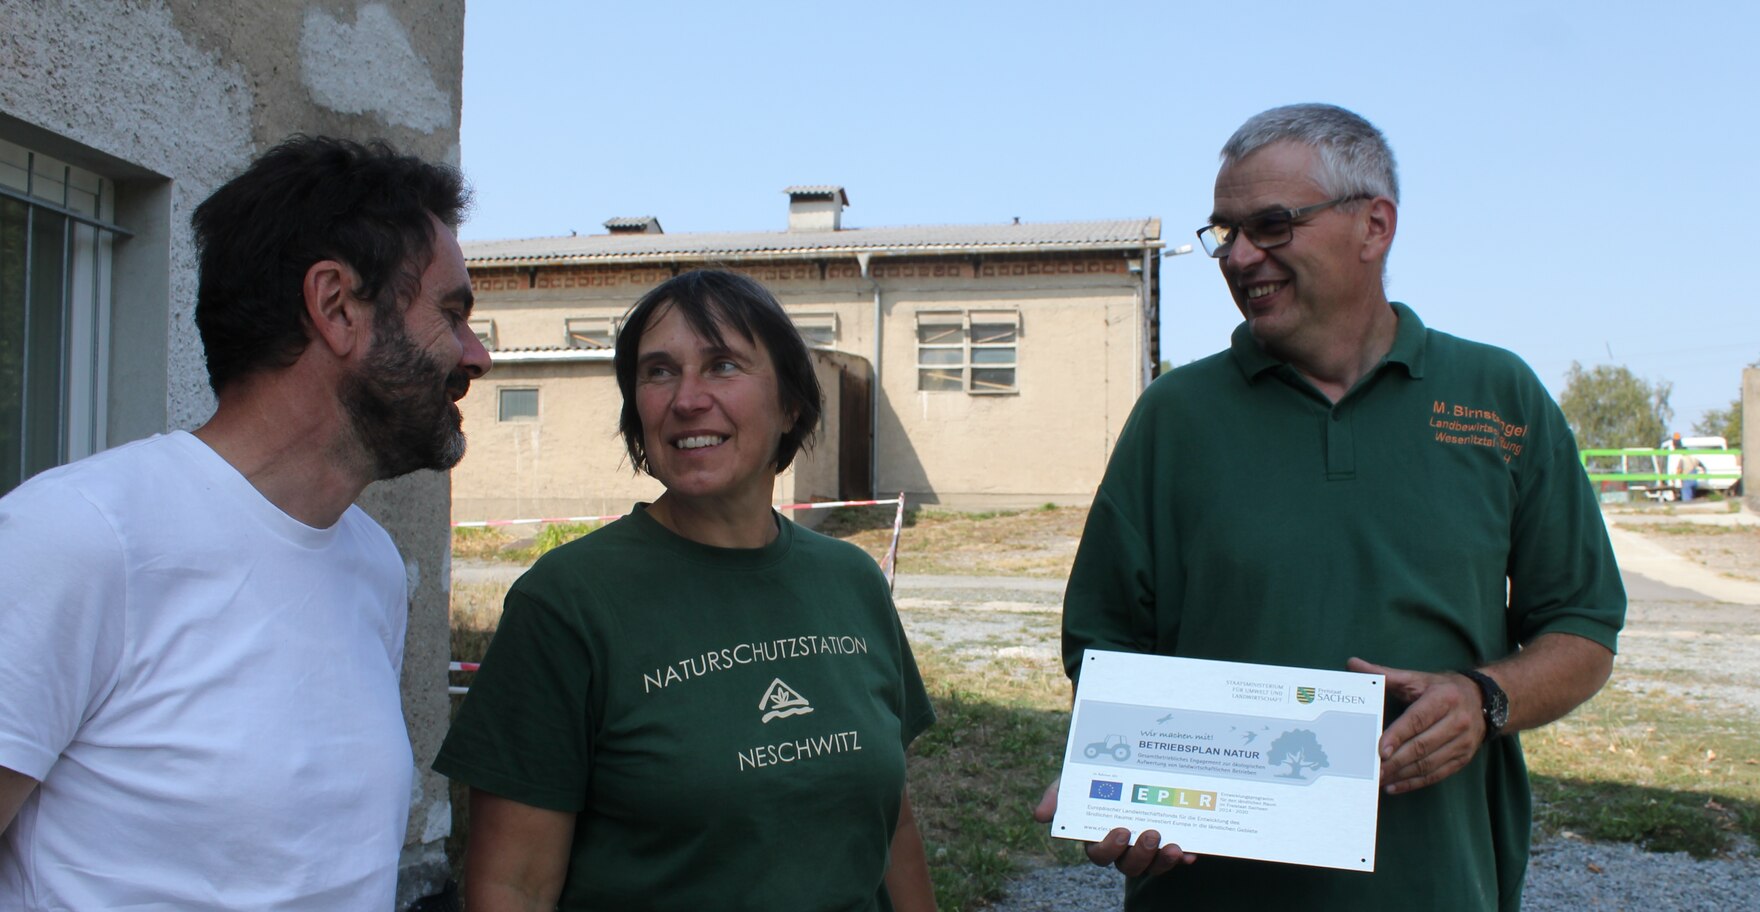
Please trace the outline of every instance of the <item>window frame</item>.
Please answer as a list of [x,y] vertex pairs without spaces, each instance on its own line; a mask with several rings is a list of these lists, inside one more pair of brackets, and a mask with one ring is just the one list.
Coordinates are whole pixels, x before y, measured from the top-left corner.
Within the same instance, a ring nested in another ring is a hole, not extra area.
[[[599,351],[609,351],[615,348],[616,338],[621,328],[622,317],[608,316],[577,316],[564,318],[564,345],[571,349]],[[595,330],[603,330],[607,341],[603,344],[597,344],[586,338],[586,329],[589,325]],[[581,327],[577,334],[577,326]],[[579,344],[584,342],[593,344]]]
[[[810,312],[806,313],[790,313],[789,318],[809,348],[835,348],[839,337],[837,314],[829,312]],[[823,341],[814,340],[809,332],[825,332],[830,337]]]
[[[1019,345],[1022,329],[1021,314],[1016,308],[971,308],[960,310],[932,309],[918,310],[915,315],[917,390],[921,392],[959,392],[978,396],[1019,395]],[[983,374],[995,375],[1005,371],[1009,374],[1006,385],[983,379]],[[938,385],[925,386],[926,379],[937,374],[943,375]],[[926,360],[925,353],[939,353]]]
[[[541,421],[541,392],[538,386],[497,386],[497,423],[524,423]],[[531,412],[511,415],[508,412],[509,393],[531,393]]]
[[[6,475],[0,477],[0,495],[37,472],[99,452],[108,446],[111,327],[116,241],[134,236],[114,222],[118,193],[115,177],[38,150],[9,136],[0,136],[0,204],[18,215],[22,223],[5,230],[19,232],[16,315],[18,339],[0,339],[0,344],[19,345],[15,467],[8,458]],[[49,421],[40,412],[53,411],[53,441],[46,440]],[[49,335],[33,337],[36,330],[46,330]],[[44,251],[39,244],[59,245]],[[49,285],[41,285],[48,270]]]

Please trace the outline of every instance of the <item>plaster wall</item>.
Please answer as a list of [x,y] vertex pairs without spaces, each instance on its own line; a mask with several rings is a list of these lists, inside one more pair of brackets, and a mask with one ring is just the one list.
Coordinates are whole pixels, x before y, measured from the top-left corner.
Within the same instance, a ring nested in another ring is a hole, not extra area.
[[[652,476],[632,472],[617,425],[622,403],[610,361],[547,363],[502,363],[472,388],[472,394],[460,403],[470,439],[466,457],[454,471],[453,521],[553,518],[623,514],[636,502],[652,502],[664,489]],[[777,479],[776,498],[780,503],[835,498],[837,491],[837,402],[829,401],[818,444],[796,457],[794,464]],[[538,389],[539,419],[499,421],[497,405],[500,389]],[[815,357],[815,373],[831,399],[839,371],[833,358],[821,353]]]
[[[877,490],[884,496],[902,490],[914,501],[969,507],[1089,503],[1104,471],[1114,441],[1143,386],[1144,332],[1140,277],[1129,272],[1121,256],[984,265],[953,257],[874,262],[870,278],[861,277],[854,262],[753,264],[743,270],[769,287],[792,315],[834,315],[837,351],[865,359],[874,358],[874,300],[878,292],[883,318],[880,403],[875,419],[878,447]],[[642,294],[672,274],[664,269],[597,267],[589,270],[539,269],[535,284],[526,272],[507,282],[508,270],[476,270],[477,316],[493,318],[501,349],[563,345],[565,317],[620,317]],[[998,395],[918,391],[916,313],[929,310],[997,310],[1019,312],[1017,392]],[[559,515],[554,512],[506,513],[515,504],[491,502],[484,490],[502,477],[485,463],[520,465],[510,446],[473,440],[472,450],[455,474],[456,520]],[[618,406],[614,393],[591,403],[571,397],[569,412],[548,414],[560,422],[600,422],[614,428]],[[591,475],[617,507],[586,512],[622,512],[632,491],[596,463]],[[569,492],[564,501],[536,491],[517,504],[522,510],[599,502],[586,492]],[[487,383],[509,382],[513,374],[498,368]],[[815,480],[807,488],[836,492],[835,476],[827,486]],[[467,428],[484,426],[467,413]]]
[[[193,317],[196,281],[195,252],[187,224],[195,206],[257,154],[293,132],[385,139],[405,152],[457,165],[463,18],[463,0],[324,2],[157,0],[0,0],[0,133],[114,179],[118,190],[117,221],[135,236],[116,245],[108,445],[202,423],[214,409]],[[411,613],[405,663],[404,702],[420,775],[407,836],[400,904],[436,888],[446,872],[441,844],[451,821],[444,780],[426,771],[447,724],[446,684],[449,498],[447,476],[429,472],[370,487],[361,503],[388,529],[403,554],[411,586]]]
[[[960,506],[1021,505],[1046,502],[1085,504],[1091,500],[1117,435],[1140,389],[1132,343],[1136,334],[1134,289],[1123,287],[1117,290],[1012,289],[975,291],[902,290],[886,296],[886,369],[879,420],[879,490],[908,492],[912,500]],[[990,395],[918,390],[915,356],[917,312],[949,309],[1019,311],[1020,327],[1016,345],[1017,392]]]

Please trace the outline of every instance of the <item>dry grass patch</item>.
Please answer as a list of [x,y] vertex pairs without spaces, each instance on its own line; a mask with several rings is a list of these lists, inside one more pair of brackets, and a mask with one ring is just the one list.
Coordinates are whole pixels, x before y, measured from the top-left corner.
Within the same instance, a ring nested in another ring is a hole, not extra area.
[[1050,838],[1047,827],[1032,820],[1031,810],[1060,769],[1069,716],[1069,686],[1057,661],[997,660],[979,667],[939,650],[918,648],[917,657],[939,717],[936,724],[911,746],[909,788],[926,845],[939,908],[946,912],[970,910],[1000,897],[1007,882],[1030,866],[1072,864],[1084,859],[1075,843]]
[[1634,843],[1653,852],[1685,851],[1699,858],[1722,856],[1733,848],[1739,833],[1760,841],[1760,727],[1751,719],[1734,715],[1718,717],[1683,699],[1659,694],[1635,694],[1609,689],[1556,724],[1522,735],[1534,787],[1537,828],[1544,833],[1568,831],[1593,839]]
[[503,527],[464,527],[452,529],[452,555],[454,559],[468,559],[491,560],[499,559],[503,550],[515,543],[515,537]]
[[1682,522],[1666,523],[1617,523],[1619,528],[1646,536],[1652,541],[1668,550],[1730,578],[1749,581],[1760,581],[1760,527],[1748,525],[1718,525]]
[[[906,526],[900,537],[899,573],[969,575],[1066,579],[1087,514],[1087,508],[1046,506],[1014,511],[962,512],[920,508],[906,511]],[[894,506],[839,509],[818,530],[858,545],[879,561],[890,543]]]

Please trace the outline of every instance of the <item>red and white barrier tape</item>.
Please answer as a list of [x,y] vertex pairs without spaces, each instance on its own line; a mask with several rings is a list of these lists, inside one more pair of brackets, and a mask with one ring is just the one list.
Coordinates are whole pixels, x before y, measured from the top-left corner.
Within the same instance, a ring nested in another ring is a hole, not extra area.
[[[888,549],[879,562],[891,591],[895,584],[898,548],[905,514],[905,495],[901,491],[897,498],[890,499],[823,502],[777,505],[777,510],[797,510],[862,506],[897,505],[891,538]],[[619,514],[608,516],[563,518],[559,519],[528,519],[453,523],[454,528],[497,526],[530,523],[608,521],[623,516]],[[449,663],[449,672],[475,672],[481,667],[479,663],[454,661]],[[448,695],[461,695],[468,692],[468,687],[448,686]]]
[[[478,528],[528,524],[600,522],[607,522],[621,518],[625,513],[594,516],[528,518],[505,520],[473,521],[453,522],[452,528]],[[780,510],[803,510],[861,506],[871,506],[895,504],[903,505],[902,493],[898,499],[858,500],[780,504],[773,508]]]
[[895,588],[898,549],[905,512],[905,505],[903,491],[896,500],[898,506],[895,517],[891,540],[887,551],[881,561],[881,566],[887,580],[890,592]]
[[510,520],[471,521],[452,523],[452,528],[475,528],[496,527],[525,524],[541,524],[569,522],[573,523],[592,522],[608,522],[622,517],[625,514],[611,514],[613,515],[516,519]]

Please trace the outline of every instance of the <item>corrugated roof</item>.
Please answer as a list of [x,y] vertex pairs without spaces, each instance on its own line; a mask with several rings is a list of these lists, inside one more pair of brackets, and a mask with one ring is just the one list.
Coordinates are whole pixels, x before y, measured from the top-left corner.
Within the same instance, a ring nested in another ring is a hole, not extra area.
[[489,351],[492,362],[531,362],[536,363],[574,361],[609,361],[614,359],[614,352],[611,348],[599,349],[580,349],[557,346],[529,346],[525,347],[494,349]]
[[894,255],[976,253],[1027,253],[1163,247],[1158,217],[1125,220],[979,225],[907,226],[804,232],[749,232],[599,235],[465,242],[461,244],[468,266],[496,266],[687,261],[699,259],[768,260],[863,253]]
[[847,207],[850,203],[847,193],[843,187],[838,185],[797,185],[786,188],[783,192],[791,196],[791,206],[797,198],[831,197],[842,206]]

